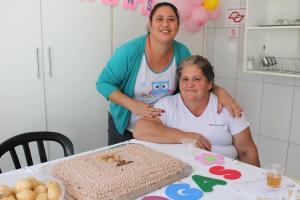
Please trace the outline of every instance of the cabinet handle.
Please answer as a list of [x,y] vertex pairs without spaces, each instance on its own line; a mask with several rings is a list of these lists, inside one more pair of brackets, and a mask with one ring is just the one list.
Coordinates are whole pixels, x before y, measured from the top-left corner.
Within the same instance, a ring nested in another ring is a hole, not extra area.
[[36,75],[39,80],[40,77],[40,68],[39,64],[40,66],[39,57],[39,49],[37,46],[36,50],[36,54],[37,68],[37,74]]
[[52,77],[52,68],[51,55],[51,47],[48,47],[48,54],[49,68],[49,76]]

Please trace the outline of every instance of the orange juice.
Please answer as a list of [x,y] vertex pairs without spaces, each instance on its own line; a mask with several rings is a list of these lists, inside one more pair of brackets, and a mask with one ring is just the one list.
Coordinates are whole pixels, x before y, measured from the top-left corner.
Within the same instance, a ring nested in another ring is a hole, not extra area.
[[270,172],[268,173],[267,174],[267,183],[270,187],[277,188],[279,187],[281,182],[281,178],[282,178],[280,173],[274,173]]

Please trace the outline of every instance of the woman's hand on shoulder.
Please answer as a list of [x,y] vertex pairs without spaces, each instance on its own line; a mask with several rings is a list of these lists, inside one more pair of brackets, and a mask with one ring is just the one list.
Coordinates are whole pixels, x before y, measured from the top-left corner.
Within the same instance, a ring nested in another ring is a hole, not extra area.
[[135,105],[133,107],[131,111],[138,116],[142,117],[151,118],[159,116],[165,111],[163,110],[158,108],[154,108],[154,107],[141,101],[135,101]]
[[214,89],[215,93],[218,97],[218,113],[220,113],[222,111],[223,107],[226,107],[231,115],[234,117],[240,117],[243,110],[242,108],[236,100],[224,89],[222,87],[216,86],[218,88]]

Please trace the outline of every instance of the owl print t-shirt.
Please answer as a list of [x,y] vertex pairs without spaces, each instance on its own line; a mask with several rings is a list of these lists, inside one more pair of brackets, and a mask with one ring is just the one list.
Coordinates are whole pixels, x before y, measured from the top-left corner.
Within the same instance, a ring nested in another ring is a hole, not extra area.
[[[163,71],[159,73],[154,73],[148,65],[147,60],[144,53],[139,71],[137,75],[134,91],[134,99],[152,105],[161,98],[165,96],[172,95],[176,89],[177,84],[176,65],[175,57],[173,57],[172,61],[167,68]],[[135,125],[135,123],[138,118],[139,117],[132,113],[130,121],[127,128],[131,133]]]

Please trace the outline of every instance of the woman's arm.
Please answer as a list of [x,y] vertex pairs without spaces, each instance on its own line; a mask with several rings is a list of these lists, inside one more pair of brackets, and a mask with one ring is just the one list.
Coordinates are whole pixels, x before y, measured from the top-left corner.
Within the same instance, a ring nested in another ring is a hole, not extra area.
[[150,105],[140,101],[135,100],[129,97],[120,91],[119,90],[115,90],[117,91],[112,92],[110,96],[109,95],[109,100],[114,102],[126,108],[135,114],[142,117],[153,117],[158,116],[164,111],[161,109],[155,108]]
[[196,141],[196,146],[207,150],[211,150],[211,143],[204,137],[200,134],[191,132],[185,132],[178,129],[166,127],[163,124],[159,118],[140,118],[137,122],[135,127],[133,131],[133,135],[135,139],[141,140],[158,143],[170,144],[181,143],[182,138],[186,138],[195,139]]
[[251,133],[249,127],[248,127],[241,132],[233,136],[233,144],[237,150],[238,152],[238,156],[240,161],[259,167],[260,167],[260,165],[258,153],[256,146],[252,138]]
[[[160,109],[155,109],[151,106],[147,104],[140,101],[135,100],[122,91],[121,86],[124,84],[130,84],[128,77],[132,75],[133,62],[129,62],[133,59],[133,55],[135,56],[139,53],[139,49],[135,48],[129,43],[118,48],[109,60],[99,76],[96,85],[97,90],[107,99],[126,108],[135,114],[139,116],[146,117],[154,117],[159,115],[163,111]],[[145,41],[140,39],[143,43]],[[144,52],[143,50],[141,56],[142,56]]]
[[223,88],[215,84],[213,84],[213,88],[212,91],[218,98],[218,113],[220,113],[221,112],[223,107],[225,106],[233,117],[239,117],[241,116],[241,112],[243,111],[241,107],[235,99]]

